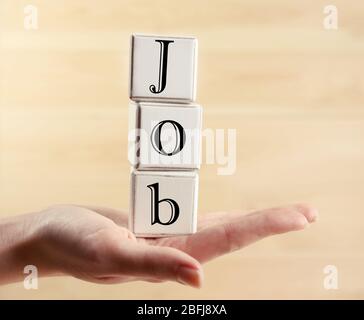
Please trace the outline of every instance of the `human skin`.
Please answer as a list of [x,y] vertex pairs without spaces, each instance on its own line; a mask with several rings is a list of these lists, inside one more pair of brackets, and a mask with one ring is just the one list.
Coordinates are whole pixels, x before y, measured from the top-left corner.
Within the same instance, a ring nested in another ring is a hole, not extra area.
[[262,210],[247,214],[240,212],[220,212],[200,215],[197,233],[185,236],[176,236],[165,238],[137,238],[127,228],[128,214],[110,208],[69,205],[56,205],[41,211],[8,218],[0,220],[0,285],[23,280],[24,276],[23,270],[26,265],[35,265],[38,269],[38,276],[72,276],[87,281],[98,283],[119,283],[139,280],[153,282],[174,281],[195,287],[201,287],[203,280],[202,264],[221,255],[237,250],[269,236],[303,229],[317,219],[317,211],[306,205],[301,204]]

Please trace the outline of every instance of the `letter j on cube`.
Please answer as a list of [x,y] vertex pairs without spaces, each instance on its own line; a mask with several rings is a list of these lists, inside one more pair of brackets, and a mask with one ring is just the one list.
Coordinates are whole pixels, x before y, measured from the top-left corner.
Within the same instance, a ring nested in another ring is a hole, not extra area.
[[196,96],[196,80],[197,58],[197,39],[189,37],[164,37],[137,35],[132,35],[131,40],[130,98],[135,101],[148,101],[189,103],[194,101]]

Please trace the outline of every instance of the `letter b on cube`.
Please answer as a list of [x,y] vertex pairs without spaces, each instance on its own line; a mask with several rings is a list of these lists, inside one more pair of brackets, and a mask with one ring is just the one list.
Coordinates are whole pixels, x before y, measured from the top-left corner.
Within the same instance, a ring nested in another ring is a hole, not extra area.
[[195,171],[187,172],[138,171],[133,171],[131,177],[131,184],[132,188],[131,197],[131,210],[130,229],[138,236],[148,237],[189,234],[196,232],[197,207],[198,195],[198,175]]

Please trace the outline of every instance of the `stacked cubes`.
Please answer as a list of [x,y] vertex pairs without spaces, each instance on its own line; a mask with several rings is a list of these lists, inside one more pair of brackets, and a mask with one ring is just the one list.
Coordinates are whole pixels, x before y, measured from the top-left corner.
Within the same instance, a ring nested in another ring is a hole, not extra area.
[[196,95],[197,39],[189,37],[176,37],[133,35],[131,39],[130,95],[129,144],[129,157],[132,161],[130,213],[129,226],[136,236],[145,237],[157,237],[190,234],[195,232],[197,227],[198,173],[200,162],[202,110],[200,106],[194,103]]

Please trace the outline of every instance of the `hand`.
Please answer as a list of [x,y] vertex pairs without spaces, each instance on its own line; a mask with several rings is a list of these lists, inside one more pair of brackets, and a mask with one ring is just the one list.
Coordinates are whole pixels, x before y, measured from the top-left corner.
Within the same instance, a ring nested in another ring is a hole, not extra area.
[[[8,277],[0,276],[0,282],[8,282],[16,280],[23,276],[22,269],[27,264],[38,266],[39,276],[70,275],[83,280],[100,283],[115,283],[139,280],[158,282],[170,280],[197,287],[202,286],[203,274],[201,264],[226,253],[242,248],[254,242],[271,235],[304,229],[306,225],[315,221],[317,214],[315,210],[305,205],[296,205],[259,211],[244,215],[239,212],[228,213],[224,212],[201,215],[198,225],[198,232],[192,235],[163,238],[136,238],[127,228],[127,214],[111,209],[96,207],[85,207],[69,205],[53,206],[41,212],[17,217],[18,224],[6,222],[0,231],[9,233],[8,242],[18,244],[10,246],[15,248],[11,255],[7,249],[1,255],[1,238],[0,242],[0,257],[16,256],[11,276],[8,263]],[[5,265],[0,263],[0,275],[4,273]],[[11,239],[13,232],[16,236]]]

